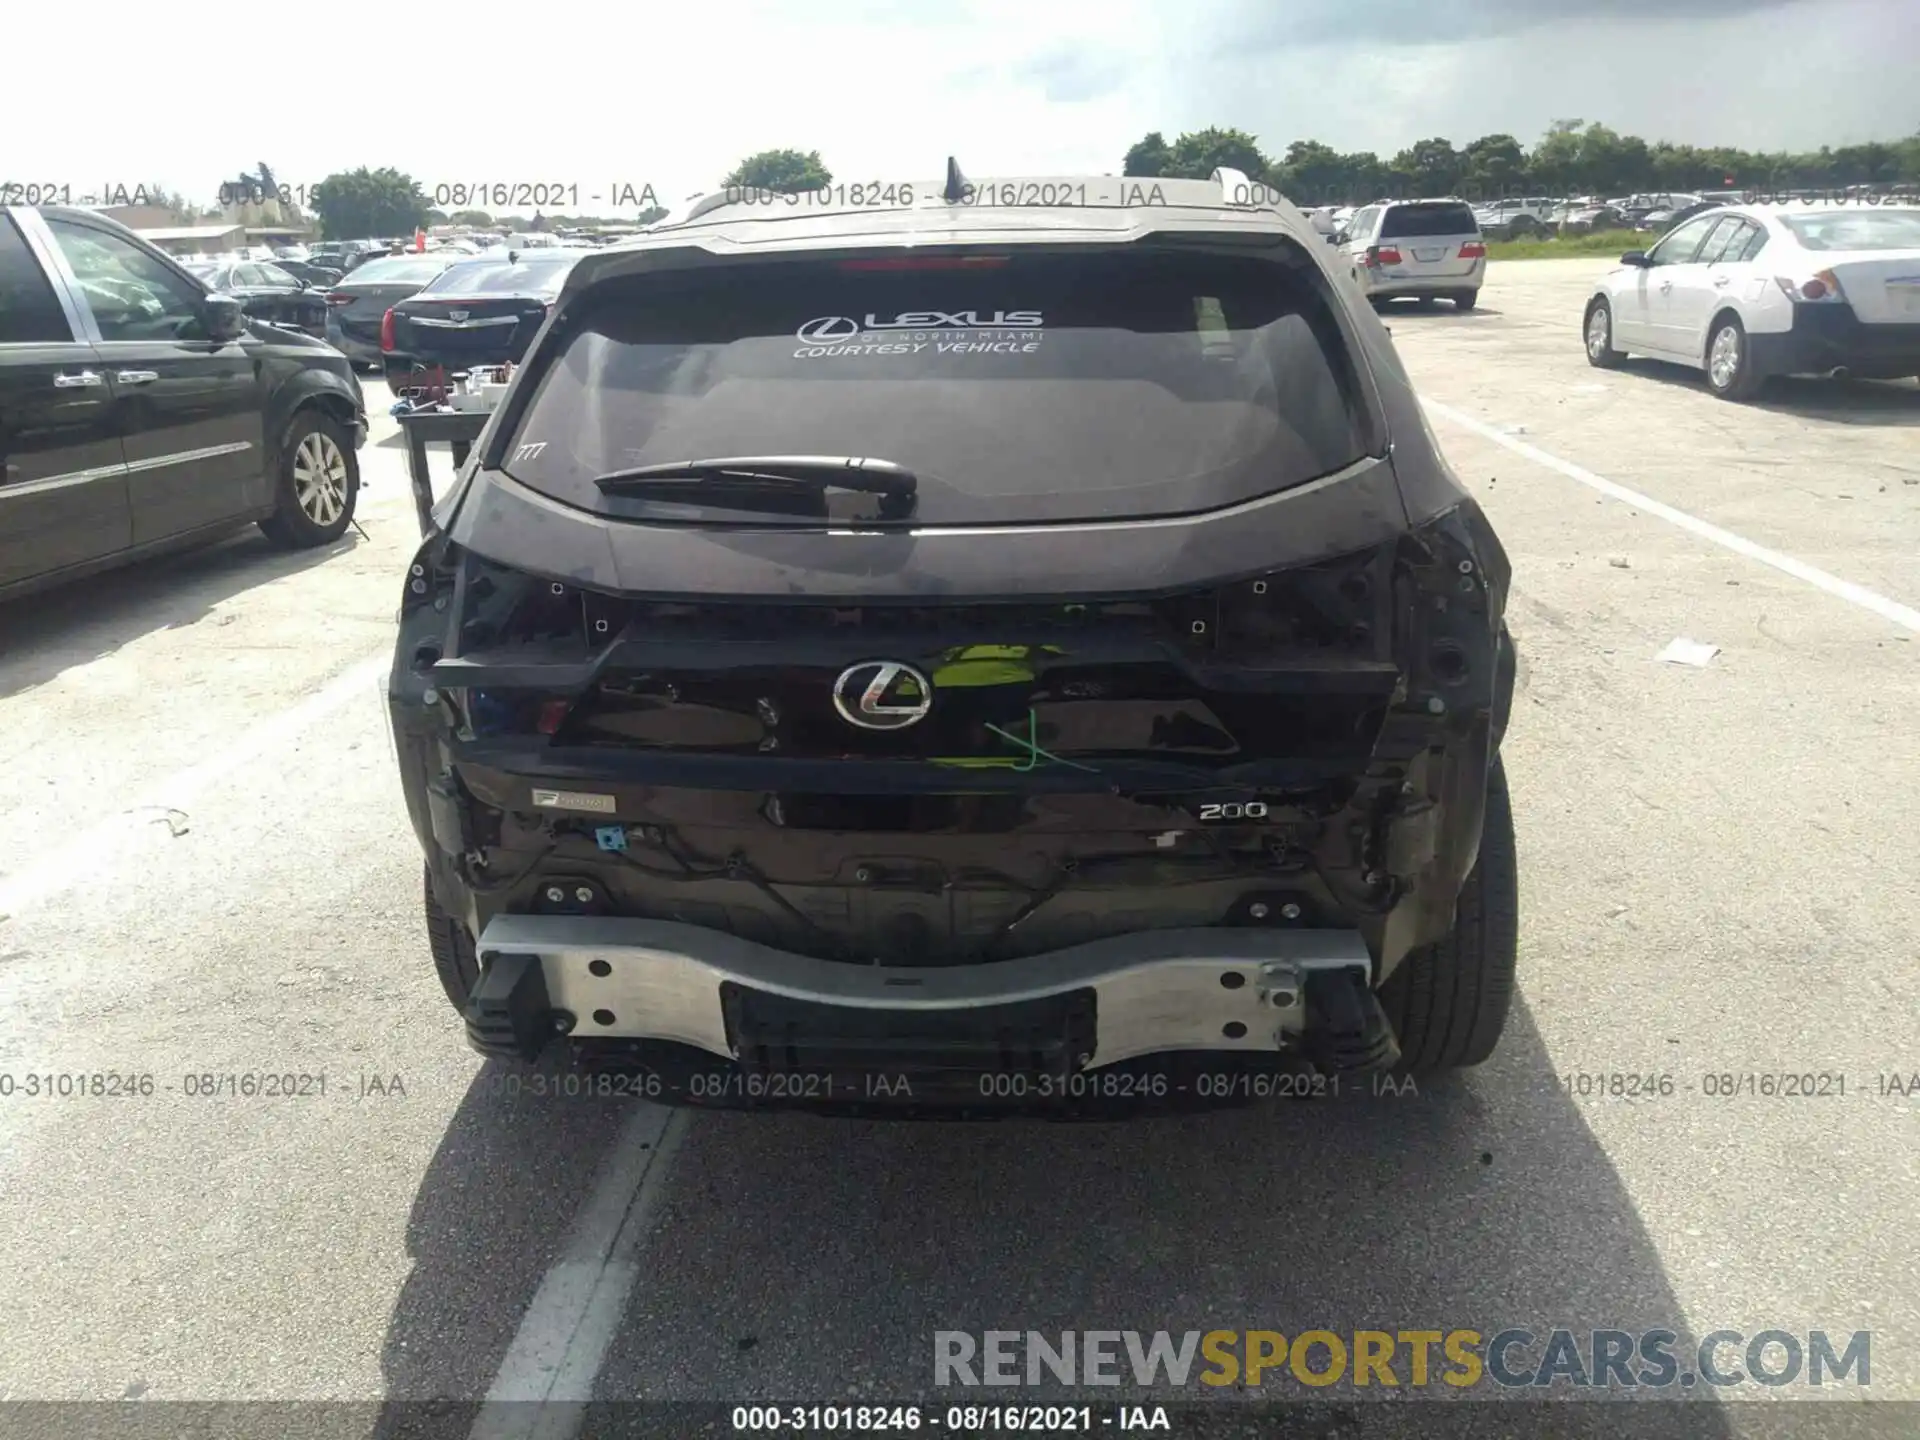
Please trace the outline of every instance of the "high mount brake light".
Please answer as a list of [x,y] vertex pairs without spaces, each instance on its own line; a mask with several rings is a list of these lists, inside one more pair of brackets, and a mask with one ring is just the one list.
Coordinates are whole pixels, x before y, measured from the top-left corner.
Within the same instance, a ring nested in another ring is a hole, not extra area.
[[1010,257],[1003,255],[962,256],[897,256],[841,261],[837,269],[846,273],[919,271],[943,271],[989,269],[1005,266]]

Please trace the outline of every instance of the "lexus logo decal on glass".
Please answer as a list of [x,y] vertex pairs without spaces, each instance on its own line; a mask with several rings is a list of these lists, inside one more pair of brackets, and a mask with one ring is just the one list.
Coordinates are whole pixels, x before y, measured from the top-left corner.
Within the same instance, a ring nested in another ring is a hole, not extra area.
[[857,727],[873,730],[896,730],[911,726],[925,718],[932,708],[932,686],[924,674],[909,664],[892,661],[869,661],[848,667],[836,678],[832,693],[834,705],[841,717]]
[[958,330],[962,331],[1012,329],[1035,331],[1044,325],[1044,312],[1030,310],[981,312],[977,310],[946,311],[926,310],[913,312],[900,312],[886,318],[870,312],[862,318],[838,315],[822,316],[807,320],[797,327],[796,338],[809,344],[819,345],[848,341],[865,332],[928,330]]
[[797,328],[797,339],[814,344],[822,344],[851,339],[859,333],[860,328],[856,320],[841,316],[824,316],[807,321]]

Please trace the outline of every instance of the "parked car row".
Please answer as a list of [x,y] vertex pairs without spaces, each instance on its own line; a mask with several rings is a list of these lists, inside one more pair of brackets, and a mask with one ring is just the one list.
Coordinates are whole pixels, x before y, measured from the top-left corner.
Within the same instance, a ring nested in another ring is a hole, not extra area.
[[317,338],[326,339],[324,290],[314,281],[295,274],[293,268],[302,262],[278,262],[230,261],[218,258],[210,260],[188,260],[183,266],[211,290],[238,298],[248,316],[273,324],[301,330]]
[[1796,205],[1718,205],[1679,223],[1648,251],[1632,251],[1595,287],[1583,315],[1583,339],[1589,362],[1614,369],[1632,353],[1678,362],[1703,371],[1710,391],[1728,400],[1750,400],[1776,375],[1844,375],[1878,379],[1920,378],[1920,208]]
[[383,362],[382,336],[385,317],[392,306],[420,290],[459,258],[444,252],[376,258],[363,263],[334,285],[324,297],[326,308],[325,334],[328,341],[345,354],[357,368],[379,369]]
[[1475,219],[1484,237],[1495,239],[1517,239],[1549,232],[1552,227],[1554,214],[1564,202],[1548,197],[1514,197],[1476,206],[1474,210]]
[[324,335],[358,367],[382,369],[392,381],[435,366],[450,372],[516,361],[545,319],[569,271],[590,249],[556,247],[527,251],[500,248],[469,256],[450,250],[381,258],[365,263],[325,293]]
[[549,314],[569,273],[587,250],[548,249],[484,255],[450,264],[413,295],[396,302],[383,319],[382,340],[383,366],[390,382],[404,381],[407,372],[437,368],[451,374],[479,367],[518,363]]
[[1615,229],[1632,229],[1661,234],[1683,220],[1721,204],[1731,197],[1707,197],[1692,193],[1665,192],[1606,198],[1587,196],[1560,198],[1545,196],[1509,198],[1476,206],[1473,213],[1484,237],[1499,240],[1589,233]]

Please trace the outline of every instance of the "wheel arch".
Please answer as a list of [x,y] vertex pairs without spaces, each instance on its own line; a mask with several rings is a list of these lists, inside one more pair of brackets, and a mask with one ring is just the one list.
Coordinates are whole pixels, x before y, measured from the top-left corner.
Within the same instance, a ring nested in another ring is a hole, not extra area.
[[266,433],[271,459],[276,467],[282,457],[285,440],[296,418],[303,412],[314,409],[345,426],[351,435],[359,410],[346,381],[328,371],[316,368],[299,371],[273,394],[268,409]]
[[1723,320],[1730,319],[1739,325],[1743,335],[1750,334],[1745,317],[1735,304],[1723,301],[1710,316],[1701,343],[1699,358],[1702,370],[1708,367],[1713,335],[1721,326]]
[[332,391],[319,391],[304,396],[296,403],[283,428],[282,433],[305,411],[318,410],[351,431],[356,419],[355,409],[348,399]]

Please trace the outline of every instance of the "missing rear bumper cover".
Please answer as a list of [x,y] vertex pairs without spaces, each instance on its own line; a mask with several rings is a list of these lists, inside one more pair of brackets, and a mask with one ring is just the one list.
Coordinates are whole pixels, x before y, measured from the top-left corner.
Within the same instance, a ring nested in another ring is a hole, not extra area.
[[1315,1006],[1325,976],[1349,974],[1344,993],[1371,997],[1371,958],[1361,935],[1345,930],[1210,928],[1142,932],[993,964],[914,968],[851,965],[784,952],[721,932],[669,922],[601,917],[502,915],[490,922],[481,939],[482,989],[496,997],[508,983],[531,984],[506,963],[535,959],[548,1011],[538,1026],[522,1014],[513,1035],[553,1034],[553,1012],[579,1017],[573,1039],[674,1041],[756,1070],[839,1065],[1067,1073],[1172,1051],[1276,1055],[1300,1050],[1321,1011],[1341,1034],[1319,1052],[1333,1063],[1362,1062],[1379,1050],[1375,1036],[1354,1031],[1354,1005]]

